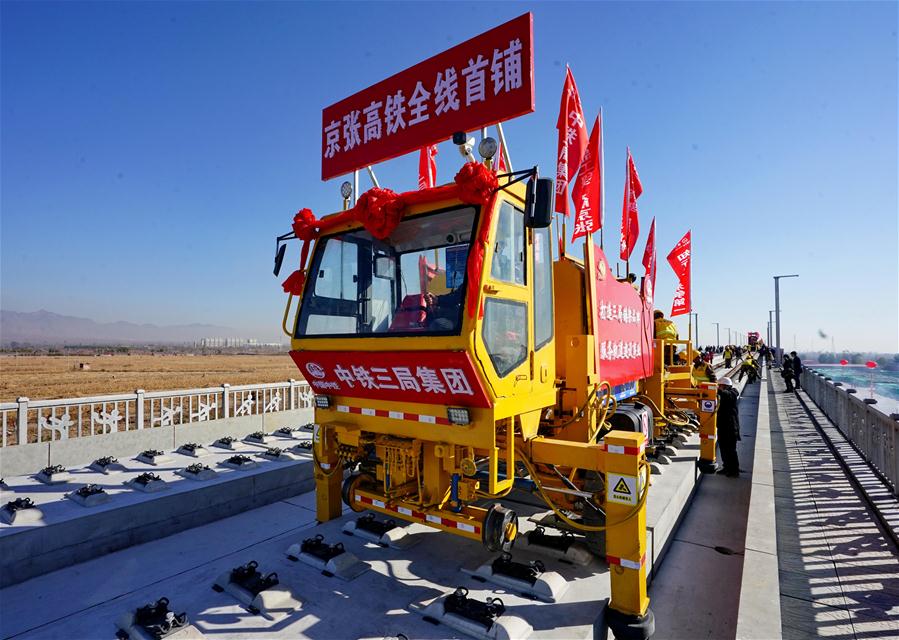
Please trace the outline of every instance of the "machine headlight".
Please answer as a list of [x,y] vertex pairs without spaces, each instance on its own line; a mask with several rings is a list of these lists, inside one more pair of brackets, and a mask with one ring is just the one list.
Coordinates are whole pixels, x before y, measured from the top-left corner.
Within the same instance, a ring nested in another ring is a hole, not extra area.
[[469,410],[463,407],[449,407],[447,410],[447,417],[452,424],[461,425],[467,425],[471,423],[471,418]]
[[323,395],[315,395],[315,404],[316,408],[325,409],[330,408],[331,400],[329,396]]

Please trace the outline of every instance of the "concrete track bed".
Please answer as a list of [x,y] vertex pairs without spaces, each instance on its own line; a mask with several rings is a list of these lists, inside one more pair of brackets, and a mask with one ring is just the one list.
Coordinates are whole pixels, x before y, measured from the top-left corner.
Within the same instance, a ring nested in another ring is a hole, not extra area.
[[[466,637],[444,625],[435,625],[414,610],[463,586],[473,598],[501,597],[508,614],[523,619],[533,628],[530,639],[593,638],[595,624],[609,596],[609,573],[604,560],[595,557],[587,566],[575,566],[535,552],[522,543],[512,548],[515,561],[541,560],[547,569],[563,576],[569,585],[556,603],[542,602],[473,578],[468,572],[497,557],[480,544],[414,524],[404,527],[419,543],[404,549],[385,548],[341,532],[346,523],[362,515],[345,510],[343,517],[318,525],[314,518],[314,492],[255,508],[238,509],[237,515],[134,546],[128,541],[123,549],[1,590],[5,613],[0,623],[0,636],[22,638],[112,637],[115,620],[127,610],[167,596],[201,633],[219,638],[385,638],[402,634],[415,639]],[[699,439],[692,435],[660,477],[654,475],[648,503],[648,562],[659,564],[674,528],[687,507],[698,480],[695,465]],[[226,595],[211,590],[219,575],[251,560],[278,574],[283,587],[290,590],[303,605],[297,610],[276,612],[270,617],[255,615]],[[327,576],[307,564],[289,561],[286,552],[291,545],[318,534],[331,544],[340,542],[370,569],[349,582]],[[209,489],[222,493],[228,486],[221,478],[207,482],[172,481],[172,488],[152,497],[159,500]],[[270,469],[302,476],[310,472],[310,464],[300,463],[263,463],[258,470],[219,474],[248,482]],[[526,500],[506,503],[519,512],[524,533],[536,526],[527,519],[546,510]]]
[[[245,471],[223,470],[210,480],[196,481],[182,477],[177,473],[190,464],[200,463],[217,469],[219,460],[234,454],[223,450],[210,450],[197,459],[173,454],[169,463],[154,466],[133,460],[122,461],[123,470],[106,474],[87,468],[70,470],[68,482],[56,485],[45,485],[30,477],[8,478],[0,494],[1,504],[26,496],[32,499],[40,511],[38,521],[25,524],[0,524],[0,586],[6,586],[95,557],[163,537],[309,491],[313,488],[311,456],[298,454],[299,460],[288,462],[270,462],[260,459],[256,469]],[[108,500],[96,506],[83,506],[65,496],[86,484],[97,484],[107,492]],[[147,472],[154,473],[164,481],[160,491],[142,492],[124,484]],[[254,454],[264,448],[241,445],[241,453]]]

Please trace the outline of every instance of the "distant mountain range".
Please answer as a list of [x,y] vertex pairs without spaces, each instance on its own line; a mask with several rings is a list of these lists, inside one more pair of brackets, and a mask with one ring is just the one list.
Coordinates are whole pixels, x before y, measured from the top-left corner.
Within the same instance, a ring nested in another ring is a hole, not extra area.
[[112,344],[130,345],[143,344],[179,344],[192,343],[203,338],[270,338],[263,336],[248,335],[247,331],[227,327],[205,324],[198,324],[163,326],[125,322],[99,323],[90,319],[62,315],[44,310],[33,312],[20,312],[0,309],[0,344],[7,345],[14,342],[33,345]]

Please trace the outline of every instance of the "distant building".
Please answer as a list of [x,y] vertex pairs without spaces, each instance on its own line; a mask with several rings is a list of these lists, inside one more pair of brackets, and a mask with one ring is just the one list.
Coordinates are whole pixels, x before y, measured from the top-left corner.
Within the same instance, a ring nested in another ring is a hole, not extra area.
[[198,340],[196,346],[209,349],[214,348],[264,348],[281,347],[280,343],[272,342],[262,342],[258,339],[254,338],[230,338],[209,337]]

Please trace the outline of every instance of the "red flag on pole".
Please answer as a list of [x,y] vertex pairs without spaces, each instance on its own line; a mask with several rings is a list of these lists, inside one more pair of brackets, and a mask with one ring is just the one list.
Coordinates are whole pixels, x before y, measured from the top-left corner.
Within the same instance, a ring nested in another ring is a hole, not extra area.
[[600,228],[602,224],[601,195],[601,123],[600,117],[596,117],[588,144],[584,153],[573,190],[573,198],[575,205],[575,222],[572,243],[577,239],[591,234]]
[[642,263],[645,268],[645,274],[643,282],[643,293],[644,297],[651,306],[654,293],[654,289],[656,273],[655,225],[655,218],[653,218],[649,232],[643,256]]
[[497,170],[497,173],[501,173],[500,174],[508,172],[503,151],[502,142],[498,146],[497,154],[498,158],[496,166]]
[[671,314],[672,317],[689,313],[691,309],[691,293],[690,289],[691,275],[691,231],[688,231],[667,256],[668,261],[678,278],[678,285],[674,297]]
[[570,181],[579,166],[588,143],[588,137],[578,91],[570,69],[566,67],[566,79],[563,89],[557,126],[558,134],[558,142],[555,211],[565,215],[569,215],[568,186]]
[[627,153],[627,162],[622,215],[620,254],[621,259],[628,260],[636,244],[639,234],[639,226],[637,206],[637,200],[643,192],[642,186],[629,147]]
[[437,145],[431,145],[420,149],[418,185],[419,190],[434,187],[436,183],[436,165]]

